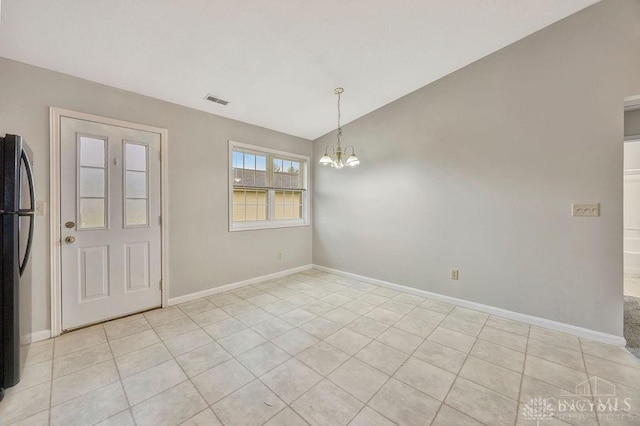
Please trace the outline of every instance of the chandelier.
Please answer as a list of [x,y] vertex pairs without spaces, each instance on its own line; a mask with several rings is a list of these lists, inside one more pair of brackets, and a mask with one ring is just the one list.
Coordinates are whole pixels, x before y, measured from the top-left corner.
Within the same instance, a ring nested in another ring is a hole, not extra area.
[[[341,169],[345,166],[354,167],[360,164],[360,161],[356,155],[353,146],[348,146],[343,149],[341,146],[341,141],[342,131],[340,122],[341,118],[340,104],[341,96],[345,89],[341,88],[336,88],[334,92],[338,97],[337,109],[338,120],[337,143],[335,148],[331,145],[327,146],[324,154],[319,161],[319,164],[326,166],[326,165],[330,165],[335,168]],[[348,150],[351,149],[351,155],[348,155]]]

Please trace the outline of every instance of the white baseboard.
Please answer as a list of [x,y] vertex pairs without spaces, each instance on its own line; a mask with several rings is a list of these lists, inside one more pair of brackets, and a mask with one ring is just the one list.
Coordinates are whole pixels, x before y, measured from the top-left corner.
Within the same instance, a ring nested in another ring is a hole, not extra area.
[[367,277],[318,265],[313,265],[313,268],[319,270],[341,276],[376,285],[394,289],[419,296],[471,309],[541,327],[585,338],[612,345],[621,346],[626,346],[626,341],[623,337],[605,333],[555,321],[478,303],[422,290],[402,285]]
[[195,300],[223,292],[246,286],[273,279],[278,278],[295,273],[307,270],[312,269],[312,264],[302,266],[257,277],[242,281],[233,283],[193,293],[168,299],[168,306],[170,306]]
[[40,330],[42,331],[38,331],[31,334],[31,343],[34,343],[40,341],[49,339],[51,336],[51,330]]

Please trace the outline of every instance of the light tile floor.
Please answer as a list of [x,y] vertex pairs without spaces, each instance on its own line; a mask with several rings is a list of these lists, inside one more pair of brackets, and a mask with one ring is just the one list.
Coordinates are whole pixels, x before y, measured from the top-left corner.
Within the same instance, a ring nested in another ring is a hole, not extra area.
[[77,331],[33,345],[21,384],[9,391],[0,408],[0,425],[261,425],[367,425],[499,425],[626,424],[640,421],[640,364],[626,350],[318,271],[311,270],[161,310],[155,310]]

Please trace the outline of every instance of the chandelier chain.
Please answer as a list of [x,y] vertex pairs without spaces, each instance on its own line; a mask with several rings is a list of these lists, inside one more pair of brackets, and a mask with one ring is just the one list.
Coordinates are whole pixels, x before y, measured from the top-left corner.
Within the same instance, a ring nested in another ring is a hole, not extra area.
[[342,136],[341,121],[341,111],[340,106],[341,94],[342,93],[338,92],[338,102],[337,106],[338,118],[338,131],[337,136],[338,142],[338,146],[340,146],[340,137]]
[[[326,147],[324,155],[320,158],[319,163],[324,166],[330,165],[337,169],[341,169],[347,166],[351,168],[360,164],[360,161],[355,153],[355,149],[350,145],[345,148],[342,148],[341,143],[342,130],[341,123],[341,95],[344,91],[344,89],[340,87],[334,88],[334,93],[338,95],[337,106],[337,119],[338,123],[337,134],[337,146],[329,145]],[[349,156],[349,148],[351,150]]]

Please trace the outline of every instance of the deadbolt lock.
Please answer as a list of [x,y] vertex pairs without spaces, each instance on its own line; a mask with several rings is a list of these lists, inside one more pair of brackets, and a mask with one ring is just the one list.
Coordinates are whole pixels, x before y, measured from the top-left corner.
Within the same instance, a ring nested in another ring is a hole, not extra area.
[[75,223],[73,221],[69,221],[65,223],[65,227],[70,229],[75,227]]
[[76,240],[76,238],[72,236],[68,236],[65,238],[65,242],[71,244],[75,242]]

